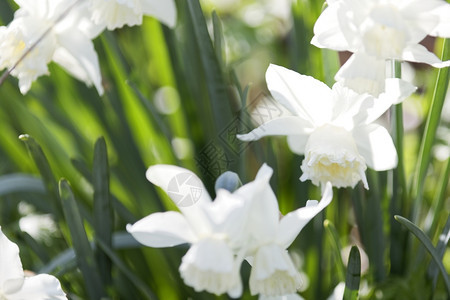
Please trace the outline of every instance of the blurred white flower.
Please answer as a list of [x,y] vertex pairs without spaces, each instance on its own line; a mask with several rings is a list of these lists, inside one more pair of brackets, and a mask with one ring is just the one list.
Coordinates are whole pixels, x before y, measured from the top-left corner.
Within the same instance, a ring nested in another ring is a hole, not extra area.
[[288,294],[290,295],[276,296],[266,296],[260,295],[258,299],[261,300],[304,300],[304,298],[297,294]]
[[51,234],[56,232],[57,228],[55,222],[50,214],[41,215],[37,214],[29,214],[19,219],[19,226],[22,231],[26,232],[36,240],[46,240]]
[[303,174],[300,179],[304,181],[310,179],[315,185],[324,184],[329,181],[336,187],[354,187],[361,179],[368,190],[368,185],[365,174],[366,165],[378,171],[392,169],[397,165],[397,154],[391,137],[385,127],[372,123],[389,108],[396,99],[405,97],[410,91],[404,91],[395,78],[387,82],[389,93],[384,93],[377,99],[367,94],[360,95],[338,83],[331,89],[323,83],[311,77],[303,75],[276,65],[270,65],[266,73],[266,79],[268,87],[273,97],[290,111],[293,115],[276,118],[262,125],[245,135],[238,135],[239,140],[248,141],[257,140],[264,136],[273,135],[287,135],[289,148],[295,153],[306,156],[301,167]]
[[3,233],[0,228],[0,299],[14,300],[55,299],[67,299],[65,294],[61,288],[59,281],[53,276],[46,274],[41,274],[29,277],[25,277],[19,254],[19,249],[16,244],[10,241]]
[[[141,243],[150,247],[169,247],[185,243],[192,243],[191,247],[183,258],[179,269],[184,282],[198,291],[204,290],[216,294],[228,293],[233,297],[239,297],[242,292],[242,285],[239,273],[240,266],[244,258],[245,250],[241,250],[243,244],[246,239],[244,229],[247,219],[251,202],[243,199],[255,197],[258,191],[268,184],[267,179],[261,174],[269,167],[263,167],[254,181],[243,186],[233,193],[222,189],[218,190],[216,199],[212,201],[205,188],[198,177],[188,170],[179,167],[167,165],[156,165],[149,168],[147,172],[147,180],[164,189],[178,207],[182,213],[172,211],[152,214],[132,225],[127,225],[127,230]],[[192,201],[186,201],[186,195],[193,193]]]
[[[72,75],[90,85],[94,84],[100,94],[103,94],[98,58],[91,40],[99,33],[100,29],[89,22],[87,18],[88,14],[86,3],[78,3],[74,0],[15,0],[20,7],[16,12],[14,19],[9,25],[0,27],[0,69],[15,67],[10,74],[19,79],[19,86],[21,93],[26,94],[31,87],[32,82],[40,76],[48,74],[47,64],[53,61],[58,63]],[[15,65],[27,51],[31,51],[16,67]],[[31,49],[44,33],[47,34]]]
[[125,25],[132,26],[141,24],[142,22],[143,15],[147,15],[152,16],[164,23],[170,27],[174,27],[176,23],[177,12],[174,0],[89,0],[93,21],[97,24],[107,27],[108,30],[112,30],[123,27]]
[[[450,61],[443,62],[435,55],[418,43],[428,35],[443,37],[450,37],[450,4],[440,0],[423,1],[419,0],[406,0],[402,1],[392,0],[328,0],[328,6],[319,17],[314,26],[314,36],[311,42],[316,47],[355,52],[353,56],[347,62],[338,73],[336,79],[346,79],[349,87],[360,89],[362,84],[367,84],[367,91],[374,91],[375,85],[383,85],[386,70],[385,65],[385,60],[395,60],[425,63],[439,68],[450,66]],[[374,92],[376,96],[383,91],[382,86]],[[359,82],[354,82],[356,78],[361,78]]]
[[[289,213],[280,219],[278,204],[277,200],[269,184],[259,192],[259,196],[252,202],[250,218],[245,231],[247,232],[247,240],[252,242],[247,245],[247,259],[252,266],[249,283],[251,294],[254,295],[259,294],[266,297],[276,297],[295,294],[302,284],[300,275],[286,249],[289,247],[307,223],[316,215],[329,205],[332,199],[332,188],[330,183],[326,183],[321,201],[309,200],[305,206]],[[269,179],[272,173],[270,168],[264,176]],[[244,188],[237,192],[237,194],[246,192]],[[289,299],[295,296],[285,296]]]

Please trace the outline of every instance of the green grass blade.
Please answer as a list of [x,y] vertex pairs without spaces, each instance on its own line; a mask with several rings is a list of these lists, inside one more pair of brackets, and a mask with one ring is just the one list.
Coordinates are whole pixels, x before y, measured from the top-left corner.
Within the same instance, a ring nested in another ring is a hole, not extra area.
[[217,58],[223,69],[225,65],[226,65],[224,60],[223,49],[224,40],[223,39],[223,34],[222,25],[216,11],[213,11],[212,16],[213,29],[214,39],[214,47],[216,55]]
[[336,262],[336,267],[338,272],[337,276],[339,281],[344,281],[345,277],[345,267],[343,261],[342,262],[341,251],[342,247],[339,239],[339,235],[334,225],[331,221],[325,219],[324,224],[325,229],[329,234],[331,242],[332,240],[333,250]]
[[[436,247],[436,251],[439,256],[440,259],[442,260],[446,250],[450,237],[450,218],[447,218],[447,221],[445,226],[439,238],[439,239],[438,243]],[[432,261],[429,266],[427,273],[430,279],[431,277],[433,284],[434,289],[436,287],[438,274],[439,270],[438,266]]]
[[230,103],[227,93],[227,86],[215,51],[209,35],[207,25],[200,4],[198,0],[188,0],[187,2],[191,19],[193,24],[195,37],[196,42],[200,51],[202,67],[205,74],[206,83],[212,107],[215,122],[216,132],[225,128],[231,120],[232,118]]
[[[94,202],[94,224],[95,238],[101,241],[110,248],[112,244],[112,235],[114,220],[114,216],[111,201],[109,183],[109,170],[108,157],[106,143],[104,138],[99,138],[96,143],[94,151],[93,172]],[[111,270],[112,268],[111,261],[107,255],[100,250],[95,253],[101,277],[105,284],[109,284],[111,281]]]
[[115,254],[113,250],[100,240],[97,240],[97,245],[101,248],[103,252],[107,254],[112,261],[113,261],[115,266],[138,288],[148,299],[157,299],[156,295],[149,289],[146,283],[142,281],[139,277],[135,275],[133,271],[129,269],[125,263],[121,260],[119,256]]
[[360,282],[361,270],[361,261],[360,254],[359,250],[357,246],[352,246],[350,254],[347,269],[346,279],[345,283],[344,300],[354,300],[358,299],[358,295]]
[[12,193],[22,192],[45,193],[46,191],[45,187],[41,179],[31,175],[16,173],[18,174],[12,174],[0,176],[0,196],[6,195]]
[[21,135],[19,138],[26,144],[27,148],[39,171],[41,175],[46,189],[50,198],[53,210],[54,216],[58,219],[62,218],[62,212],[61,207],[59,202],[58,187],[54,175],[52,171],[49,163],[41,147],[31,136],[27,135]]
[[434,261],[437,265],[444,279],[448,294],[450,297],[450,280],[445,268],[437,251],[433,246],[431,241],[425,234],[425,233],[409,220],[401,216],[396,215],[395,219],[407,228],[411,233],[415,235],[431,255]]
[[88,240],[81,215],[69,183],[63,179],[59,184],[60,195],[65,218],[68,225],[71,236],[72,242],[76,255],[77,264],[83,276],[87,293],[90,299],[97,300],[106,295],[102,283],[96,264],[94,253]]
[[[449,84],[449,68],[447,67],[439,70],[433,95],[431,106],[428,114],[418,158],[413,181],[412,184],[412,196],[414,200],[411,216],[413,222],[416,223],[419,214],[421,210],[422,198],[422,194],[426,175],[431,158],[431,152],[435,139],[437,128],[439,124],[442,110]],[[441,59],[444,61],[450,60],[450,39],[445,39],[444,42]]]

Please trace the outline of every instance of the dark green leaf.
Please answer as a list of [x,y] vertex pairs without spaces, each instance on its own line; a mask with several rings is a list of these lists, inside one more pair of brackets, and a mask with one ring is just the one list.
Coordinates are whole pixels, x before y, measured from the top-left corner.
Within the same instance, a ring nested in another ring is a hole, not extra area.
[[361,271],[361,263],[360,254],[357,246],[352,246],[350,254],[347,269],[346,279],[345,283],[344,300],[354,300],[358,299],[358,294],[360,281]]

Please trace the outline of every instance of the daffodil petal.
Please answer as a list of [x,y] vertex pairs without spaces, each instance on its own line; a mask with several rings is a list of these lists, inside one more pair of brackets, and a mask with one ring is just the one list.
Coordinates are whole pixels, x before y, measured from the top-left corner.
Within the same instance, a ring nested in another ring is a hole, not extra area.
[[382,171],[396,168],[398,159],[396,150],[391,137],[388,132],[383,126],[376,124],[369,124],[369,125],[356,128],[353,132],[353,135],[359,152],[364,158],[369,167],[377,171]]
[[295,116],[288,116],[275,119],[263,124],[250,132],[246,134],[238,134],[237,138],[243,141],[254,141],[266,136],[287,135],[301,135],[305,134],[312,129],[311,123],[299,117]]
[[330,119],[331,110],[330,106],[332,99],[332,94],[331,90],[327,85],[312,77],[300,74],[296,72],[283,67],[271,64],[267,70],[266,75],[267,86],[275,100],[276,100],[287,108],[293,113],[311,124],[321,124]]
[[19,255],[19,249],[17,245],[9,240],[3,233],[0,229],[0,250],[1,248],[0,257],[0,289],[2,284],[9,280],[11,280],[23,278],[24,274],[23,272],[22,265]]
[[439,59],[434,53],[430,52],[422,45],[417,44],[415,45],[410,45],[405,48],[403,52],[402,59],[408,61],[428,64],[434,67],[441,68],[450,66],[450,61],[446,61],[444,62]]
[[163,0],[165,1],[157,0],[142,0],[142,9],[144,14],[152,16],[159,20],[168,26],[172,28],[176,26],[177,12],[175,2],[172,0]]
[[291,151],[296,154],[301,155],[305,154],[305,150],[309,135],[304,134],[306,135],[288,135],[287,140],[288,146]]
[[172,211],[161,213],[154,213],[138,221],[134,225],[127,224],[127,231],[132,234],[135,239],[142,244],[151,247],[171,247],[185,243],[191,243],[195,241],[196,237],[185,217],[180,213]]
[[60,46],[54,53],[53,60],[64,68],[64,69],[75,77],[83,81],[89,85],[94,84],[100,96],[104,93],[101,81],[102,81],[97,53],[91,40],[80,31],[72,29],[69,34],[58,34],[58,42]]
[[338,5],[330,5],[325,9],[319,17],[314,25],[314,36],[312,39],[311,44],[317,47],[322,48],[328,48],[339,51],[344,51],[349,49],[348,43],[340,28],[339,21],[337,16]]
[[39,299],[47,299],[62,300],[67,298],[61,287],[59,280],[53,276],[46,274],[40,274],[35,276],[29,277],[25,277],[24,282],[21,288],[18,292],[11,294],[6,295],[7,300]]
[[319,202],[310,200],[305,207],[300,208],[285,215],[280,221],[277,236],[277,242],[281,245],[286,248],[292,243],[306,224],[326,207],[331,203],[333,197],[332,186],[330,182],[327,182],[325,186],[321,201]]

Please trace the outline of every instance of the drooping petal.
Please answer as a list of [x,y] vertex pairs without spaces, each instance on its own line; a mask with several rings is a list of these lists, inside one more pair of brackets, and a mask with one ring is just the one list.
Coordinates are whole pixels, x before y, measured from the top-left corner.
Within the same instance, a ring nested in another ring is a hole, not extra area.
[[344,51],[349,49],[348,43],[340,28],[337,11],[339,7],[339,4],[336,5],[330,4],[322,13],[319,17],[314,25],[314,36],[311,42],[311,44],[317,47],[322,48],[327,48],[339,51]]
[[18,279],[22,279],[24,275],[20,258],[19,253],[19,249],[17,245],[9,240],[3,233],[0,229],[0,289],[4,289],[3,285],[6,281],[11,280]]
[[277,242],[281,245],[286,248],[293,242],[300,232],[309,221],[331,203],[333,196],[332,185],[328,182],[325,186],[321,201],[317,203],[316,201],[312,202],[308,201],[307,205],[294,211],[289,213],[282,218],[279,225],[277,237]]
[[434,53],[430,52],[422,45],[417,44],[415,45],[410,45],[405,48],[402,55],[402,59],[408,61],[428,64],[432,66],[437,68],[441,68],[450,66],[450,61],[446,61],[444,62],[439,59]]
[[397,164],[397,153],[391,137],[388,132],[383,126],[376,124],[369,124],[369,125],[356,128],[353,132],[353,135],[359,152],[364,158],[368,166],[377,171],[382,171],[395,168]]
[[385,92],[379,96],[378,102],[383,101],[388,103],[391,102],[394,104],[398,104],[414,93],[418,88],[404,80],[396,78],[387,78],[385,82]]
[[172,211],[161,213],[154,213],[140,220],[133,225],[127,224],[127,231],[133,235],[133,237],[141,243],[149,247],[171,247],[185,243],[191,243],[197,240],[197,238],[186,219],[182,214]]
[[168,26],[172,28],[176,26],[177,12],[175,2],[172,0],[163,0],[165,1],[157,0],[142,0],[142,9],[144,14],[152,16],[159,20]]
[[139,0],[90,0],[90,8],[92,15],[92,21],[96,24],[105,26],[108,30],[112,30],[123,27],[124,25],[133,26],[142,24],[142,19],[143,15],[141,1]]
[[263,124],[250,132],[246,134],[238,134],[236,137],[243,141],[252,141],[257,140],[265,136],[284,135],[304,135],[312,130],[312,124],[309,122],[299,117],[295,116],[291,116],[287,117],[283,117],[275,119]]
[[68,72],[75,77],[85,82],[88,86],[93,84],[96,88],[99,94],[102,95],[103,93],[102,81],[98,57],[93,45],[92,41],[79,30],[72,29],[70,32],[66,32],[58,35],[58,42],[60,46],[56,50],[53,57],[53,60],[64,68]]
[[46,274],[40,274],[35,276],[29,277],[25,277],[24,283],[22,287],[18,292],[11,294],[5,295],[8,300],[40,299],[47,299],[62,300],[67,298],[61,287],[59,280],[53,276]]
[[331,112],[329,108],[332,100],[332,96],[331,89],[325,84],[309,76],[302,75],[296,72],[283,67],[271,64],[267,70],[266,75],[267,86],[275,100],[279,102],[287,108],[293,113],[313,125],[320,125],[329,120]]

